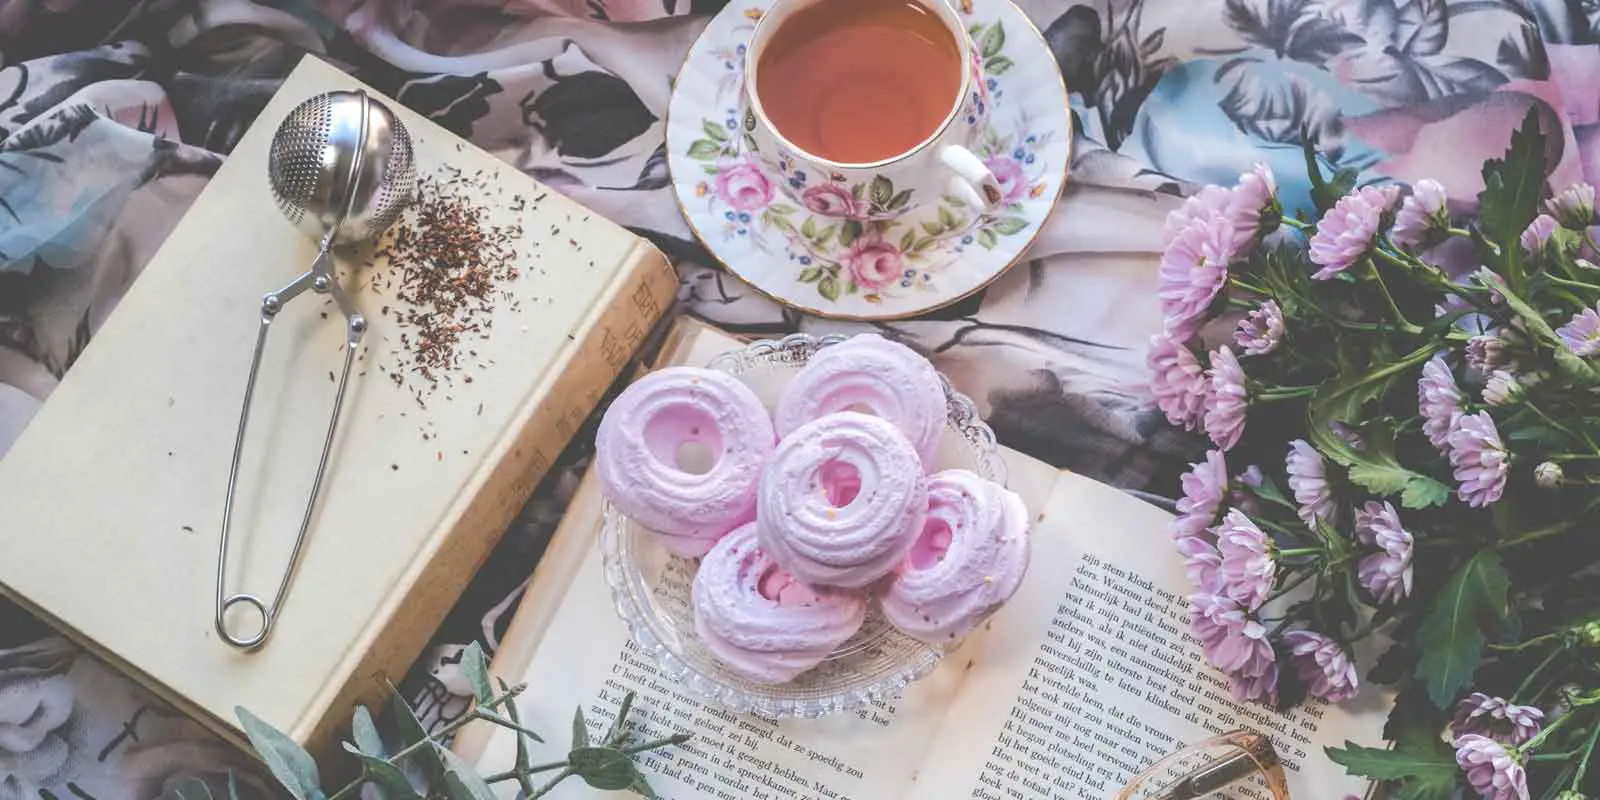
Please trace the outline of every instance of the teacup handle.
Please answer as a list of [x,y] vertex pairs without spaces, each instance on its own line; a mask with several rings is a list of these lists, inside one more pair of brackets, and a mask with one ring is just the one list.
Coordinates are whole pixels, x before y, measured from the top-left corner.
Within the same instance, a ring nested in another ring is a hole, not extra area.
[[950,177],[947,192],[961,198],[974,207],[986,210],[992,210],[999,206],[1004,194],[995,175],[971,150],[958,145],[947,145],[940,150],[940,161],[955,174]]

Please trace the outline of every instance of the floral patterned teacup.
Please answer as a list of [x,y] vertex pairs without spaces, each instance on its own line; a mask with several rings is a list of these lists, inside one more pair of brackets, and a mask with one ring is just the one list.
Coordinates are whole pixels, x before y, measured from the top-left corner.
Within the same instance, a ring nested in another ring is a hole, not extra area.
[[759,58],[787,18],[821,0],[777,0],[760,18],[745,53],[742,124],[756,158],[784,192],[817,216],[865,221],[894,219],[925,203],[938,202],[941,197],[953,197],[973,208],[991,210],[1002,204],[1006,193],[996,176],[972,150],[983,134],[991,103],[979,51],[946,0],[913,0],[942,22],[959,49],[960,63],[968,64],[945,118],[930,136],[902,153],[871,163],[841,163],[806,151],[787,140],[768,117],[756,90]]

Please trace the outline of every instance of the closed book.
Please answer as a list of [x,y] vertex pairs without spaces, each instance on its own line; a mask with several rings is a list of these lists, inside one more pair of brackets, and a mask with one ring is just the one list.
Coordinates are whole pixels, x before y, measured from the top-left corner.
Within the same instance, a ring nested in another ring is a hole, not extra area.
[[[423,191],[473,210],[499,252],[495,277],[472,295],[473,310],[439,308],[416,285],[429,268],[456,279],[444,252],[392,245],[400,233],[340,255],[340,280],[368,321],[304,550],[269,640],[255,653],[229,646],[213,628],[219,536],[230,466],[264,296],[307,269],[318,247],[280,214],[268,186],[268,148],[279,122],[304,99],[332,90],[372,89],[309,55],[285,82],[0,465],[0,591],[237,744],[244,742],[234,709],[241,705],[311,749],[322,752],[349,719],[352,703],[379,703],[413,661],[529,493],[676,296],[677,281],[664,256],[646,242],[397,104],[386,101],[412,135]],[[345,320],[327,296],[308,293],[286,304],[271,326],[251,407],[233,518],[226,591],[253,593],[270,602],[299,529],[344,360]],[[445,359],[432,352],[442,331],[455,339]],[[413,208],[396,227],[413,231],[423,224]]]

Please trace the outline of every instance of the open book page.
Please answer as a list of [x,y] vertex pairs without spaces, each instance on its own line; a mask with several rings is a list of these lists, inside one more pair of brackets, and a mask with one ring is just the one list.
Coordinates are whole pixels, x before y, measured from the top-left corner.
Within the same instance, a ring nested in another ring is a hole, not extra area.
[[1385,704],[1372,691],[1345,708],[1310,702],[1284,715],[1232,701],[1225,678],[1205,663],[1198,645],[1187,635],[1187,578],[1167,535],[1169,514],[1087,478],[1062,473],[1033,530],[1033,565],[1016,598],[992,619],[982,649],[968,652],[967,679],[915,783],[942,798],[1039,800],[1112,797],[1138,770],[1187,743],[1238,727],[1248,727],[1269,734],[1283,760],[1294,797],[1315,800],[1363,793],[1364,781],[1346,776],[1320,749],[1349,740],[1380,747]]
[[[860,712],[814,720],[771,720],[733,712],[703,702],[657,672],[654,659],[634,646],[613,607],[603,573],[598,537],[590,533],[588,552],[558,603],[531,661],[520,675],[500,674],[508,681],[526,681],[530,688],[517,701],[523,724],[546,735],[551,743],[534,754],[535,761],[552,760],[563,754],[575,707],[582,706],[592,739],[602,738],[626,690],[635,691],[635,741],[646,741],[685,730],[695,735],[689,743],[638,757],[640,768],[663,800],[718,798],[725,800],[811,800],[815,798],[869,800],[897,797],[920,764],[962,677],[954,657],[910,688],[903,698]],[[499,728],[482,747],[479,769],[489,774],[509,768],[515,758],[515,738]],[[597,792],[578,780],[569,780],[547,797],[557,800],[595,797]],[[592,477],[586,478],[573,508],[593,507],[597,488]],[[496,787],[506,798],[515,796],[514,785],[507,783]],[[590,532],[599,521],[590,516]]]

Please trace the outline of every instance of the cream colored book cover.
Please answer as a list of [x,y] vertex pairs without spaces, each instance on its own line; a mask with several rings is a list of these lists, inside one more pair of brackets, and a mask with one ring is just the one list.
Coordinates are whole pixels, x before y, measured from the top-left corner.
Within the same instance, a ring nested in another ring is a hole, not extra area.
[[[0,535],[0,590],[237,742],[234,706],[243,706],[316,749],[347,723],[353,702],[383,699],[385,676],[398,680],[543,473],[674,298],[677,282],[664,257],[647,243],[393,102],[387,103],[412,134],[418,174],[479,210],[505,263],[455,344],[451,363],[434,365],[435,384],[417,373],[431,332],[413,316],[429,304],[406,302],[430,276],[423,258],[400,262],[372,249],[340,257],[342,282],[369,321],[304,554],[271,638],[259,652],[242,652],[220,641],[212,625],[220,519],[262,298],[307,269],[318,246],[284,220],[267,186],[267,149],[279,121],[305,99],[328,90],[365,88],[349,76],[309,56],[289,77],[0,466],[0,501],[8,521]],[[271,596],[285,565],[320,453],[346,334],[343,319],[325,297],[308,294],[286,305],[272,326],[252,407],[232,536],[227,591]]]
[[[650,658],[633,645],[615,613],[602,571],[597,535],[600,500],[594,480],[586,479],[491,668],[502,678],[530,685],[518,704],[524,723],[539,731],[565,731],[577,703],[598,731],[608,724],[624,692],[636,691],[640,741],[686,729],[696,735],[690,744],[641,757],[641,768],[662,799],[845,798],[860,800],[925,797],[979,800],[1111,797],[1138,769],[1188,742],[1239,726],[1269,732],[1284,760],[1295,797],[1314,800],[1361,793],[1366,786],[1323,757],[1320,748],[1350,740],[1378,746],[1385,705],[1375,696],[1343,709],[1311,702],[1284,715],[1232,702],[1223,677],[1207,666],[1186,631],[1186,576],[1166,531],[1171,516],[1127,494],[1006,450],[1009,482],[1035,513],[1033,563],[1018,595],[927,678],[911,686],[902,698],[854,713],[813,720],[774,720],[732,713],[700,700],[661,676]],[[468,728],[457,749],[488,774],[508,767],[516,741],[496,727]],[[679,337],[664,362],[697,364],[740,343],[720,332],[696,324]],[[550,795],[559,799],[592,796],[588,788],[573,782]]]

